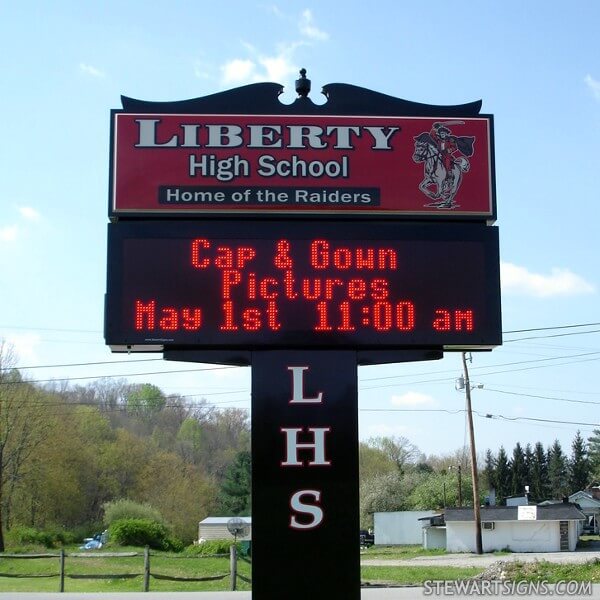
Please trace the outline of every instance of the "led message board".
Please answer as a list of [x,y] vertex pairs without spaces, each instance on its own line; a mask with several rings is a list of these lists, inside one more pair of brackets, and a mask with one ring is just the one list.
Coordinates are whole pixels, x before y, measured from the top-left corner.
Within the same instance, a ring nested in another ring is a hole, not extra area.
[[332,227],[328,223],[227,221],[219,222],[121,222],[109,224],[109,247],[105,329],[106,340],[113,350],[161,350],[166,347],[223,348],[377,348],[430,347],[450,349],[489,348],[501,343],[498,242],[497,228],[455,224],[430,224],[345,222]]
[[112,148],[110,214],[117,215],[257,213],[263,214],[376,214],[493,219],[495,214],[491,115],[456,118],[446,116],[426,117],[323,115],[270,115],[134,113],[113,110],[111,126]]

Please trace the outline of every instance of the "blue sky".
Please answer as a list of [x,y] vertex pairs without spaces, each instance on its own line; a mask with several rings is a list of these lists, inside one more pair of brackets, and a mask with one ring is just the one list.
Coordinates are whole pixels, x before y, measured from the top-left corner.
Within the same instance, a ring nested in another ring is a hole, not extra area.
[[[197,371],[205,365],[134,361],[156,357],[111,355],[102,338],[105,281],[109,132],[109,110],[120,107],[120,94],[147,100],[178,100],[205,95],[253,82],[272,81],[286,86],[282,101],[292,103],[298,70],[305,66],[313,83],[312,99],[320,104],[319,87],[329,83],[350,83],[414,101],[435,104],[457,104],[483,99],[483,112],[495,115],[497,199],[501,246],[504,332],[587,324],[591,326],[505,334],[506,344],[490,353],[473,354],[471,380],[485,387],[473,391],[477,449],[560,440],[567,451],[577,428],[586,436],[600,424],[598,378],[600,353],[599,256],[598,138],[600,134],[600,3],[590,0],[567,4],[551,1],[461,2],[317,2],[171,2],[25,2],[0,4],[0,105],[2,112],[0,166],[0,337],[13,344],[22,367],[118,361],[114,363],[25,369],[33,380],[121,375],[133,382],[152,382],[166,391],[227,406],[249,407],[249,369]],[[451,452],[465,444],[464,396],[453,387],[461,368],[460,354],[447,354],[443,361],[360,368],[360,437],[403,434],[427,454]],[[190,373],[133,375],[179,369]]]

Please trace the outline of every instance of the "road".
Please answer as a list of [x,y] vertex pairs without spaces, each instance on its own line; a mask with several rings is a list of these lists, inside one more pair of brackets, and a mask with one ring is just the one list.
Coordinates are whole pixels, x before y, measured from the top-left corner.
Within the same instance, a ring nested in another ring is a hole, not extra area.
[[[5,600],[251,600],[251,592],[194,592],[162,593],[158,592],[138,593],[129,592],[120,594],[108,593],[91,594],[68,593],[0,593],[0,599]],[[455,599],[465,599],[482,596],[482,594],[461,594],[452,588],[436,590],[431,588],[413,587],[362,590],[361,600],[417,600],[421,598],[442,598],[451,597]],[[528,590],[522,589],[517,594],[532,600],[541,600],[550,596],[568,598],[568,600],[590,600],[590,598],[600,598],[600,585],[594,585],[590,593],[579,594],[573,593],[566,595],[556,588],[552,586],[543,593],[532,593]],[[492,600],[498,600],[517,596],[505,590],[495,594],[484,591],[483,597]],[[315,600],[345,600],[342,598],[318,598],[318,586],[316,586],[314,596]],[[281,597],[273,600],[286,600],[286,594],[282,589]]]

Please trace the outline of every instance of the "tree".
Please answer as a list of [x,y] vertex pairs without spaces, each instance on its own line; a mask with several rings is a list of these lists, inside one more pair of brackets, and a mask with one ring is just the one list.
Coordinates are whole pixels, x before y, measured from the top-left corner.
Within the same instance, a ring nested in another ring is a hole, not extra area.
[[[441,509],[447,506],[458,506],[458,485],[457,480],[453,477],[449,477],[447,473],[436,473],[432,474],[425,474],[417,485],[412,491],[408,499],[409,508],[416,510],[426,510]],[[461,478],[462,496],[468,505],[472,503],[473,495],[471,477],[464,473]]]
[[241,409],[229,409],[225,410],[205,412],[201,415],[196,415],[202,427],[202,435],[200,440],[201,450],[201,466],[207,474],[214,477],[218,481],[222,480],[226,469],[233,462],[240,451],[250,451],[250,430],[247,412]]
[[213,512],[215,507],[216,491],[214,483],[204,476],[197,467],[186,463],[177,454],[157,449],[143,466],[133,488],[129,490],[129,497],[139,502],[149,504],[159,510],[176,536],[189,545],[197,536],[198,522]]
[[226,469],[225,476],[222,482],[220,492],[218,496],[219,512],[224,516],[240,516],[249,515],[251,511],[251,457],[250,452],[246,451],[239,452],[234,462]]
[[588,439],[588,455],[590,466],[590,475],[592,483],[600,483],[600,429],[594,429],[592,434]]
[[151,419],[165,407],[166,402],[166,398],[163,392],[156,385],[145,383],[130,386],[126,394],[126,404],[128,412],[144,419]]
[[379,475],[367,481],[361,481],[360,492],[360,502],[361,526],[365,528],[373,527],[373,512],[390,512],[403,510],[407,510],[409,506],[408,497],[412,489],[407,486],[405,478],[397,471],[383,475]]
[[549,491],[547,455],[541,442],[538,441],[535,445],[530,466],[530,499],[534,502],[538,503],[548,499]]
[[483,489],[486,485],[489,491],[496,489],[496,461],[491,450],[487,449],[486,453],[483,474],[484,474]]
[[525,459],[525,455],[519,442],[517,442],[513,450],[512,460],[510,464],[511,476],[511,495],[520,496],[525,493],[525,486],[527,483],[527,473]]
[[560,499],[569,495],[567,460],[562,450],[560,442],[557,438],[548,451],[548,479],[551,493],[555,499]]
[[185,461],[194,464],[200,464],[202,447],[202,426],[195,417],[188,417],[182,423],[177,434],[177,448],[179,453]]
[[587,453],[587,445],[578,430],[572,444],[572,450],[571,459],[569,465],[569,484],[571,493],[585,489],[589,481],[590,474],[589,471],[589,461]]
[[408,464],[412,464],[422,456],[419,449],[406,438],[402,436],[395,436],[391,437],[379,437],[371,438],[367,441],[367,445],[384,453],[396,466],[399,472],[403,473],[405,468]]
[[14,368],[17,359],[12,347],[0,340],[0,553],[5,550],[3,530],[9,516],[15,490],[27,462],[43,439],[46,433],[44,404],[45,398],[44,393],[23,381],[18,370]]
[[498,505],[505,505],[507,497],[511,495],[511,485],[512,481],[510,468],[507,454],[503,446],[501,446],[496,460],[496,473],[495,477],[496,485],[496,500]]
[[396,464],[386,453],[379,449],[375,448],[364,442],[360,442],[359,447],[359,472],[361,481],[369,480],[377,476],[384,475],[394,472],[398,472]]
[[534,453],[530,443],[527,443],[524,454],[525,464],[525,482],[531,489],[531,468],[532,466]]

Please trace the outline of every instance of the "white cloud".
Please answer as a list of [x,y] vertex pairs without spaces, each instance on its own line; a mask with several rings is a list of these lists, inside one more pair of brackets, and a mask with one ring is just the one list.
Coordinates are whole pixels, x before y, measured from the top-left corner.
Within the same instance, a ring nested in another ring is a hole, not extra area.
[[329,39],[329,34],[315,26],[312,12],[308,9],[303,11],[299,25],[300,32],[306,37],[313,40],[321,41],[325,41]]
[[584,79],[584,81],[587,86],[591,91],[595,98],[595,99],[600,101],[600,81],[596,80],[589,74],[587,74]]
[[93,77],[98,78],[105,78],[105,73],[97,68],[91,65],[84,63],[80,63],[79,67],[82,72]]
[[417,392],[410,391],[400,396],[393,395],[391,399],[391,405],[399,407],[427,407],[436,406],[437,404],[434,398],[428,395]]
[[285,16],[284,14],[278,6],[273,4],[274,5],[268,5],[263,8],[265,8],[267,12],[271,13],[277,17],[282,18],[286,17]]
[[276,82],[280,82],[286,79],[290,74],[299,72],[296,66],[292,64],[288,58],[284,56],[277,56],[275,57],[271,57],[261,58],[260,61],[265,70],[267,80]]
[[503,292],[526,295],[541,298],[557,296],[567,296],[592,293],[596,291],[594,286],[575,273],[563,268],[553,268],[550,275],[533,273],[522,267],[506,262],[501,262],[501,282]]
[[[310,10],[305,10],[301,14],[297,25],[302,38],[280,44],[271,54],[262,52],[252,44],[242,41],[241,45],[247,57],[239,57],[229,60],[220,67],[222,84],[227,85],[251,83],[266,81],[282,83],[292,75],[298,75],[299,68],[294,61],[294,54],[298,48],[329,39],[329,35],[315,25],[313,15]],[[291,21],[275,5],[266,8],[278,17]]]
[[19,207],[19,211],[22,217],[28,220],[36,221],[40,219],[41,217],[40,213],[35,209],[31,207],[24,206]]
[[0,227],[0,242],[11,242],[15,241],[18,237],[19,233],[19,228],[15,225]]
[[39,334],[29,333],[23,334],[15,334],[6,336],[6,341],[12,346],[20,364],[36,362],[37,360],[36,347],[40,344],[41,340]]
[[222,79],[223,83],[228,84],[246,82],[254,80],[257,66],[251,59],[233,59],[222,66],[221,68],[223,75]]
[[377,424],[370,425],[365,432],[360,431],[360,437],[363,439],[367,439],[371,437],[386,437],[403,436],[409,433],[412,435],[417,431],[414,426],[409,427],[402,425],[397,425],[393,426],[383,423],[375,423]]

